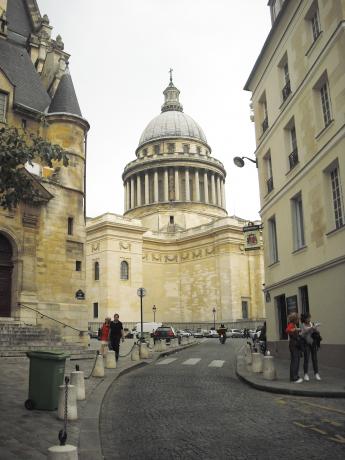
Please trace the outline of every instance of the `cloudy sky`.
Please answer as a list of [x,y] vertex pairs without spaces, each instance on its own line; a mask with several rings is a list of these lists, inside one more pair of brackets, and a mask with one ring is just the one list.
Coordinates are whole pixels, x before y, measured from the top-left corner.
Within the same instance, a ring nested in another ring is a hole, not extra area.
[[164,90],[169,81],[169,67],[173,68],[174,83],[181,91],[180,98],[185,112],[197,121],[204,130],[214,157],[223,162],[227,172],[226,185],[227,211],[249,220],[258,219],[259,203],[256,168],[251,162],[241,169],[234,167],[232,159],[235,155],[253,156],[255,148],[254,127],[250,120],[250,94],[242,90],[270,29],[270,15],[266,0],[97,0],[37,0],[42,14],[48,14],[54,38],[60,33],[65,44],[65,50],[71,54],[70,69],[83,115],[91,125],[88,140],[87,185],[87,215],[93,217],[106,212],[123,213],[123,188],[121,175],[126,164],[135,159],[135,151],[141,134],[150,120],[160,113]]

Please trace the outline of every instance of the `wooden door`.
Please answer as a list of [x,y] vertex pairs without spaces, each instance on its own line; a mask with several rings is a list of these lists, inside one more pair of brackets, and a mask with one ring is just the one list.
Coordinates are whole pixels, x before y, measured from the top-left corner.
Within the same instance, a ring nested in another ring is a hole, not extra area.
[[9,241],[4,235],[0,234],[0,317],[7,317],[11,316],[11,301],[12,279],[12,249],[11,245]]

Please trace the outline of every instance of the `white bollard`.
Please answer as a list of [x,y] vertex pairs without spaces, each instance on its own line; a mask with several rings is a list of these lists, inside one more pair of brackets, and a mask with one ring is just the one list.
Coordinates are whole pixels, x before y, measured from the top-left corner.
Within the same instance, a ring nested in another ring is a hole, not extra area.
[[71,385],[74,385],[76,389],[76,397],[77,401],[81,400],[85,400],[85,389],[84,372],[82,371],[72,371],[70,379]]
[[277,376],[276,374],[276,370],[274,364],[274,357],[269,355],[265,355],[263,359],[263,378],[267,380],[276,380]]
[[99,354],[96,359],[96,363],[92,373],[93,378],[94,377],[104,377],[105,373],[104,372],[104,365],[103,356]]
[[161,351],[165,351],[167,348],[166,341],[163,339],[161,342]]
[[252,353],[252,372],[255,373],[261,373],[263,369],[263,355],[260,353]]
[[[68,385],[67,409],[67,420],[77,420],[78,418],[77,412],[77,408],[76,387],[73,385]],[[65,385],[61,385],[59,388],[59,397],[58,410],[57,415],[59,420],[64,420],[65,402]]]
[[162,351],[161,346],[161,342],[162,341],[158,340],[154,343],[154,351],[156,352],[160,352]]
[[140,360],[139,349],[138,345],[136,344],[135,343],[131,354],[131,360],[134,361],[138,361]]
[[151,336],[149,340],[149,345],[148,345],[152,350],[154,347],[154,340]]
[[247,345],[245,349],[245,361],[247,365],[252,364],[252,354],[251,349],[249,345]]
[[149,357],[149,351],[148,347],[146,343],[141,343],[140,345],[140,349],[139,353],[140,359],[148,359]]
[[77,447],[68,444],[63,446],[59,445],[53,446],[48,449],[48,460],[78,460],[78,456]]
[[115,351],[111,350],[108,350],[105,356],[105,367],[108,369],[114,369],[117,367],[116,362],[115,355]]

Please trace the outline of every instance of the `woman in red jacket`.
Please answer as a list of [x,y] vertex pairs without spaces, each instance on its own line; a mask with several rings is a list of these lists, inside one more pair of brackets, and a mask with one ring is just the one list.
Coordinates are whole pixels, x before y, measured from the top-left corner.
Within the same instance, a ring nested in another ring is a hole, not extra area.
[[110,326],[111,318],[107,317],[105,320],[104,324],[102,325],[100,337],[101,345],[101,347],[100,351],[103,356],[105,355],[108,349],[108,341]]
[[299,323],[299,317],[297,313],[291,313],[288,319],[289,321],[287,326],[286,331],[289,337],[289,347],[291,360],[290,363],[290,381],[297,383],[302,383],[303,379],[299,377],[300,354],[301,352],[301,340],[300,333],[301,329],[298,327]]

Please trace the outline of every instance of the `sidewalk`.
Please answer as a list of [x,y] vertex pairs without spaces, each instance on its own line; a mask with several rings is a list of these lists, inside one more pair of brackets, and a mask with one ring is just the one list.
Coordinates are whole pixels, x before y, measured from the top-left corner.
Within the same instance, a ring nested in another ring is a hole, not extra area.
[[[274,358],[274,362],[277,375],[277,379],[272,381],[264,379],[262,373],[256,374],[251,371],[251,366],[245,363],[243,350],[237,357],[236,370],[237,376],[246,383],[256,389],[269,392],[302,396],[321,397],[345,398],[345,370],[332,367],[323,367],[320,369],[321,381],[316,381],[312,370],[309,371],[310,381],[298,384],[290,382],[289,377],[290,361],[285,359]],[[303,365],[301,361],[300,368],[300,377],[303,377]]]
[[[6,460],[46,460],[48,448],[54,445],[59,445],[58,434],[63,427],[63,421],[57,419],[57,411],[40,411],[36,410],[28,411],[23,405],[28,396],[29,370],[29,358],[0,358],[0,412],[1,416],[0,425],[0,458]],[[173,353],[186,347],[195,345],[197,342],[159,353],[154,353],[153,358],[139,361],[131,361],[131,356],[121,357],[130,351],[134,340],[127,340],[121,345],[120,358],[116,369],[105,369],[105,378],[98,378],[92,377],[85,380],[86,401],[78,401],[78,420],[68,422],[67,429],[68,438],[66,443],[78,446],[78,460],[103,460],[99,434],[99,417],[104,396],[109,387],[118,377],[138,367],[144,366],[156,360],[161,356]],[[69,375],[78,363],[86,378],[90,373],[94,363],[93,359],[70,360],[66,361],[65,375]]]

